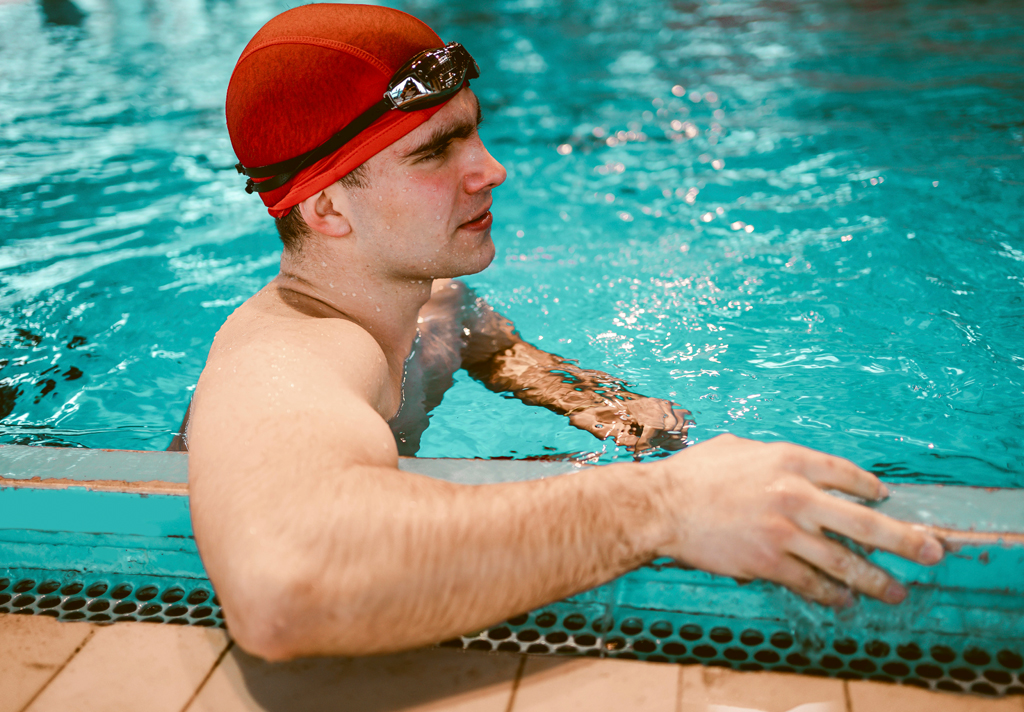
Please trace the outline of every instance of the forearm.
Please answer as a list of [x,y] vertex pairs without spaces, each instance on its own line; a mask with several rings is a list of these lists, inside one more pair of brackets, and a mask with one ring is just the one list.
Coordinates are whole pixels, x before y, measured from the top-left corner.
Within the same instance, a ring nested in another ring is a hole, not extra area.
[[504,350],[494,354],[489,359],[466,365],[467,371],[493,391],[508,392],[527,404],[541,406],[563,415],[569,415],[588,408],[605,406],[610,402],[636,399],[643,397],[625,389],[622,381],[600,371],[582,369],[573,363],[555,355],[547,353],[521,340]]
[[[278,658],[320,654],[358,655],[413,648],[475,630],[602,583],[651,559],[659,543],[657,471],[646,465],[616,465],[538,481],[465,487],[381,467],[348,474],[336,498],[304,503],[305,513],[278,546],[262,546],[264,552],[292,550],[294,558],[258,567],[285,571],[287,608],[278,615],[273,643],[255,642],[256,653]],[[238,614],[224,601],[230,626]]]

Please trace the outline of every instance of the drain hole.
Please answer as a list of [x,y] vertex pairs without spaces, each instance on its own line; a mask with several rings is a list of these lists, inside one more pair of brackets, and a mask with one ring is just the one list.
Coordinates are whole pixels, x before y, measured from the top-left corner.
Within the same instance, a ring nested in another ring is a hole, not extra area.
[[553,631],[545,636],[545,640],[549,643],[554,644],[560,644],[565,642],[568,640],[568,636],[565,632],[561,631]]
[[[488,631],[487,634],[489,638],[496,640],[503,640],[509,638],[512,634],[510,628],[503,626],[499,626]],[[192,616],[196,616],[194,612]]]
[[663,645],[662,650],[664,653],[675,656],[682,655],[687,652],[686,646],[680,643],[674,642],[670,642]]
[[518,653],[520,649],[519,645],[514,642],[506,641],[501,643],[497,646],[497,650],[505,652],[514,652]]
[[916,644],[912,643],[905,645],[897,646],[897,655],[903,659],[912,661],[920,659],[922,656],[922,651]]
[[605,648],[610,651],[619,650],[624,648],[626,644],[625,640],[621,638],[610,638],[605,641]]
[[791,665],[799,667],[805,667],[810,665],[810,659],[799,653],[791,653],[786,657],[786,661]]
[[891,675],[898,677],[902,677],[908,675],[910,671],[909,667],[903,663],[897,662],[889,662],[882,666],[883,671]]
[[88,621],[99,622],[103,622],[110,621],[111,617],[105,614],[99,613],[100,614],[95,614],[88,617]]
[[532,642],[537,640],[540,638],[540,634],[538,631],[530,629],[518,631],[517,637],[519,641],[524,642]]
[[920,677],[928,679],[938,679],[942,677],[943,673],[942,669],[937,666],[928,664],[923,664],[916,667],[915,671]]
[[842,667],[843,663],[841,659],[833,655],[827,655],[821,658],[820,665],[827,669],[836,670]]
[[627,635],[635,635],[639,633],[643,630],[643,625],[641,620],[637,618],[628,618],[621,623],[620,630]]
[[49,594],[56,591],[60,588],[60,583],[56,581],[51,580],[40,584],[37,593],[44,595]]
[[969,648],[963,652],[964,660],[975,666],[984,666],[989,664],[991,660],[990,656],[984,651],[978,648]]
[[68,598],[62,606],[62,609],[68,611],[73,611],[81,608],[86,605],[86,600],[82,598]]
[[633,649],[642,653],[650,653],[656,650],[657,645],[654,641],[647,639],[639,639],[633,643]]
[[184,591],[180,588],[175,587],[167,590],[160,599],[165,603],[174,603],[181,600],[184,596]]
[[10,580],[6,578],[0,578],[0,591],[4,591],[10,584]]
[[574,641],[579,645],[585,647],[596,645],[597,641],[596,637],[592,635],[588,634],[584,634],[575,636]]
[[993,687],[986,683],[976,683],[970,686],[971,691],[977,693],[992,696],[998,695],[996,691]]
[[672,624],[666,621],[657,621],[652,623],[648,631],[657,638],[666,638],[673,634],[673,628]]
[[137,604],[129,602],[121,602],[113,608],[113,613],[120,615],[123,615],[136,612]]
[[954,668],[949,671],[949,675],[955,679],[962,681],[969,682],[974,680],[977,678],[977,674],[969,668]]
[[553,626],[557,621],[557,616],[553,613],[549,612],[545,612],[538,615],[535,619],[535,624],[545,628]]
[[872,661],[867,659],[853,659],[849,664],[850,668],[858,672],[867,674],[875,672],[877,668],[876,664]]
[[150,585],[142,588],[137,591],[135,596],[138,601],[146,602],[151,600],[157,596],[159,592],[158,587]]
[[188,621],[183,618],[175,618],[170,620],[166,621],[168,624],[177,625],[187,625]]
[[35,602],[35,597],[30,595],[21,595],[14,599],[12,606],[16,607],[22,607],[30,605]]
[[889,656],[890,650],[890,646],[885,642],[874,640],[865,644],[864,649],[869,656],[881,658]]
[[29,579],[19,581],[14,587],[13,590],[16,593],[23,593],[30,590],[34,588],[36,581]]
[[187,611],[187,607],[179,605],[177,606],[171,606],[167,608],[166,613],[167,616],[175,617],[184,615]]
[[931,648],[930,652],[933,659],[940,663],[948,663],[953,661],[956,656],[953,650],[946,646],[936,645]]
[[693,650],[693,654],[702,658],[711,658],[717,656],[717,650],[712,646],[706,644],[697,646]]
[[856,653],[858,648],[856,641],[849,639],[843,639],[833,642],[833,648],[841,654],[848,655]]
[[204,589],[194,589],[189,595],[187,599],[187,603],[194,605],[203,603],[209,599],[210,593]]
[[749,629],[742,632],[740,636],[740,642],[744,645],[751,647],[761,645],[764,641],[764,636],[758,631]]
[[572,614],[563,620],[563,626],[568,629],[574,631],[582,629],[586,624],[586,619],[583,615],[577,614]]
[[139,613],[140,616],[147,617],[156,615],[160,613],[162,609],[161,605],[154,604],[150,604],[143,607]]
[[997,684],[1006,685],[1010,684],[1012,682],[1012,678],[1010,674],[1004,671],[998,670],[986,670],[984,673],[984,677],[990,681]]
[[528,653],[538,653],[545,654],[551,651],[550,650],[547,645],[536,643],[529,646],[526,651]]
[[58,596],[49,596],[44,598],[37,604],[39,608],[44,609],[48,609],[53,608],[57,606],[61,603],[61,598]]
[[703,635],[703,631],[700,626],[693,624],[686,624],[680,630],[680,636],[686,640],[692,641],[700,639]]
[[782,649],[787,649],[792,646],[794,642],[792,636],[786,632],[777,632],[770,637],[770,642],[774,647]]
[[1020,669],[1024,663],[1021,656],[1013,652],[1006,650],[1002,650],[997,655],[997,660],[1001,666],[1011,669]]
[[775,652],[771,650],[761,650],[755,653],[754,657],[758,662],[770,664],[778,662],[780,660],[780,656]]
[[469,642],[468,649],[489,651],[492,650],[492,646],[490,642],[480,639]]
[[717,627],[710,630],[709,637],[715,642],[724,644],[732,641],[733,637],[732,631],[730,629],[723,627]]
[[133,587],[129,584],[125,583],[121,583],[114,588],[110,593],[111,598],[119,600],[127,597],[132,593]]
[[65,586],[61,590],[61,594],[66,596],[70,596],[75,595],[79,593],[83,590],[84,586],[81,582],[74,582]]
[[528,614],[522,614],[509,619],[508,622],[510,625],[517,626],[523,625],[527,622],[528,618]]
[[87,608],[90,612],[99,612],[107,610],[110,606],[110,602],[106,600],[100,600],[92,601]]
[[11,595],[9,594],[0,594],[0,605],[3,605],[7,603],[11,600]]
[[79,611],[75,611],[73,612],[67,613],[62,616],[64,620],[80,620],[85,618],[85,614]]
[[745,661],[748,657],[748,653],[740,648],[735,647],[731,647],[724,650],[724,655],[728,660],[735,661]]

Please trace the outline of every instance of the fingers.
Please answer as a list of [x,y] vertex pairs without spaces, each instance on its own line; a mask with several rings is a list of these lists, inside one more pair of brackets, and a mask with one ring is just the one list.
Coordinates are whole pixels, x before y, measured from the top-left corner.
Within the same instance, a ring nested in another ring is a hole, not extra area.
[[829,579],[806,563],[791,556],[786,556],[780,559],[771,576],[772,580],[787,587],[803,597],[828,606],[841,607],[851,607],[855,601],[850,591],[846,588]]
[[790,544],[790,551],[799,558],[851,588],[888,603],[895,604],[901,602],[907,595],[906,589],[881,569],[871,564],[841,544],[821,535],[813,535],[801,532],[793,538]]
[[866,507],[818,492],[811,506],[810,514],[817,526],[847,537],[865,546],[880,548],[921,564],[931,565],[940,561],[943,555],[943,548],[940,542],[923,529],[888,517]]
[[800,446],[786,444],[789,456],[795,459],[796,468],[818,487],[838,490],[868,500],[883,499],[889,495],[888,489],[878,478],[847,460]]

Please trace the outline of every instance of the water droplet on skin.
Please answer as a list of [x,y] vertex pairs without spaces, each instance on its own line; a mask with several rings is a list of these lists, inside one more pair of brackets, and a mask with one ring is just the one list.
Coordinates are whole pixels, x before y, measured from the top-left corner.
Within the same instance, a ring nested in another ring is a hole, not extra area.
[[322,261],[321,264],[324,268],[325,267],[327,266],[325,261]]

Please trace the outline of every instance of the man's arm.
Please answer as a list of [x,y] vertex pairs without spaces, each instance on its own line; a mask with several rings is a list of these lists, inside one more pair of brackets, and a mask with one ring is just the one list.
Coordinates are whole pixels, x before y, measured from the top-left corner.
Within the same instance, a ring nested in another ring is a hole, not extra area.
[[407,649],[476,630],[607,581],[659,555],[729,576],[772,579],[825,604],[843,604],[851,597],[845,585],[892,602],[905,594],[889,576],[825,536],[825,529],[926,564],[941,558],[941,546],[926,533],[820,491],[829,487],[872,500],[885,492],[877,479],[846,461],[789,444],[764,445],[724,435],[657,462],[616,464],[538,481],[473,486],[459,485],[398,471],[395,443],[380,410],[389,410],[388,367],[375,341],[355,326],[339,320],[317,320],[289,334],[254,333],[249,342],[214,348],[196,391],[190,441],[190,492],[195,538],[235,639],[248,651],[272,660],[319,654],[357,655]]
[[601,371],[580,368],[575,362],[544,351],[524,341],[509,320],[497,313],[480,298],[466,305],[467,343],[463,351],[463,365],[472,376],[495,392],[507,392],[529,405],[538,405],[568,417],[571,424],[602,439],[611,438],[616,444],[626,446],[638,452],[654,447],[676,450],[684,446],[689,411],[675,408],[676,404],[666,400],[647,397],[627,390],[625,382]]

